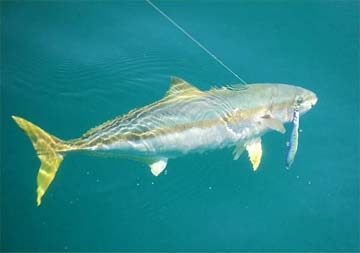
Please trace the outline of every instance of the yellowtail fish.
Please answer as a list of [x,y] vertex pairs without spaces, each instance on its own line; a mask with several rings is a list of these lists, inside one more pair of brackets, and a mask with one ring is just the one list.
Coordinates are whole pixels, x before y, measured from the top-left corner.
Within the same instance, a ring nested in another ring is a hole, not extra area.
[[247,149],[254,172],[258,167],[262,157],[261,136],[269,130],[274,130],[284,134],[285,130],[283,124],[293,120],[294,104],[301,100],[297,110],[301,116],[317,103],[317,96],[312,92],[303,88],[284,84],[264,84],[236,85],[202,91],[180,78],[172,77],[170,87],[165,96],[158,101],[138,109],[133,110],[126,114],[104,123],[90,130],[77,139],[64,141],[48,133],[26,120],[19,117],[13,116],[15,121],[31,140],[41,164],[37,178],[37,205],[41,205],[41,200],[53,179],[66,153],[77,151],[84,151],[95,154],[116,156],[122,158],[127,158],[148,164],[153,175],[158,176],[166,167],[169,159],[178,157],[193,152],[202,152],[208,150],[234,146],[234,160],[238,159],[243,150]]

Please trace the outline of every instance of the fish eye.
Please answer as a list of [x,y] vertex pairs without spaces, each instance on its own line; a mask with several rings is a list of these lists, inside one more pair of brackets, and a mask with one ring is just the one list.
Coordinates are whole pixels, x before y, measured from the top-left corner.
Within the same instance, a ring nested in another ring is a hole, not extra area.
[[300,96],[299,96],[295,99],[297,104],[301,104],[303,102],[303,98]]

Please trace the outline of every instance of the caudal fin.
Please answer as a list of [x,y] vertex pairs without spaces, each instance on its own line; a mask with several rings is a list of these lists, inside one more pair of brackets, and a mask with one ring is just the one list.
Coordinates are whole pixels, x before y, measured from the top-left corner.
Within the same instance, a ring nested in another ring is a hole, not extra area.
[[45,131],[26,120],[16,116],[12,116],[13,119],[18,125],[27,135],[30,139],[37,153],[37,155],[41,163],[38,174],[37,179],[37,206],[41,205],[41,200],[46,191],[53,180],[60,165],[63,159],[63,155],[59,152],[65,151],[68,145],[65,144],[65,142],[45,132]]

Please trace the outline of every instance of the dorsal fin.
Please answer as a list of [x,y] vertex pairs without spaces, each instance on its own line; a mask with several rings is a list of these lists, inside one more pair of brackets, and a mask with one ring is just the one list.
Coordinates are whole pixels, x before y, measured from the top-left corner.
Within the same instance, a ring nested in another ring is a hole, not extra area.
[[197,95],[202,93],[201,91],[184,80],[180,78],[173,76],[171,78],[170,87],[166,94],[166,96],[181,95]]

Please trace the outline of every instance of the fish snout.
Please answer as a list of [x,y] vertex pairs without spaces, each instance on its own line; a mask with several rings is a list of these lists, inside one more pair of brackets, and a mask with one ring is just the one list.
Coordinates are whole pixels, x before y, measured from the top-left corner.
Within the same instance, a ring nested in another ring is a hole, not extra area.
[[298,108],[301,114],[302,114],[312,109],[317,103],[318,99],[315,93],[311,91],[304,89],[302,89],[302,93],[296,97],[294,102],[298,105]]
[[310,101],[311,108],[315,106],[317,103],[318,99],[316,95],[316,94],[313,93],[313,96],[311,100]]

